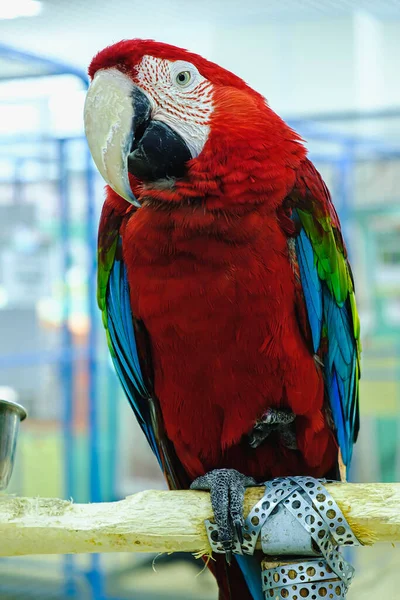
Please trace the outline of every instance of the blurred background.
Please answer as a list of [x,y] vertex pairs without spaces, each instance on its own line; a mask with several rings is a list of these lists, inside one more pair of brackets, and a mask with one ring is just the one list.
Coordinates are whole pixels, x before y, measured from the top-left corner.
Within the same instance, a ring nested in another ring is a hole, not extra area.
[[[363,376],[361,388],[362,432],[355,454],[352,481],[399,481],[400,474],[400,331],[400,82],[398,72],[400,53],[400,2],[396,0],[142,0],[0,0],[0,396],[21,402],[30,412],[20,437],[16,467],[9,492],[30,496],[72,497],[76,502],[115,500],[142,489],[164,487],[155,461],[121,392],[109,361],[95,300],[96,238],[98,218],[103,199],[102,182],[93,167],[83,135],[82,111],[87,84],[86,69],[91,57],[100,49],[123,38],[151,38],[189,48],[234,71],[267,97],[271,106],[303,135],[312,157],[328,183],[341,218],[355,274],[363,337]],[[109,600],[216,599],[216,586],[207,572],[199,575],[203,565],[187,556],[158,557],[152,570],[153,556],[131,554],[4,559],[0,560],[0,599],[40,598]],[[399,584],[399,552],[391,546],[360,550],[351,557],[359,572],[348,599],[396,598]]]

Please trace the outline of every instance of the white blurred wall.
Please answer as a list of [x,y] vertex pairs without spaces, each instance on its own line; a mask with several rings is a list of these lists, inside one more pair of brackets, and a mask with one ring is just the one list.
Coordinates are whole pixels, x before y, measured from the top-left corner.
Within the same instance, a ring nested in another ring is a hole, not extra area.
[[267,97],[273,107],[281,113],[288,115],[394,106],[400,102],[400,81],[397,74],[400,54],[399,22],[380,21],[364,13],[358,13],[351,17],[297,22],[245,24],[223,30],[215,37],[210,56],[218,62],[237,72]]
[[[251,0],[244,2],[221,0],[186,1],[178,0],[155,0],[148,2],[133,0],[118,0],[114,2],[73,0],[45,2],[42,14],[34,19],[17,19],[10,21],[0,21],[0,37],[2,42],[61,59],[85,69],[94,53],[105,46],[121,39],[134,37],[153,38],[187,48],[200,53],[239,74],[268,98],[271,104],[279,113],[286,115],[397,105],[400,100],[400,85],[398,74],[400,51],[399,20],[375,17],[365,12],[340,12],[341,2],[320,3],[339,7],[336,12],[333,7],[329,17],[317,18],[318,11],[305,17],[304,11],[278,12],[279,4],[273,1]],[[273,4],[277,6],[275,13],[267,8]]]

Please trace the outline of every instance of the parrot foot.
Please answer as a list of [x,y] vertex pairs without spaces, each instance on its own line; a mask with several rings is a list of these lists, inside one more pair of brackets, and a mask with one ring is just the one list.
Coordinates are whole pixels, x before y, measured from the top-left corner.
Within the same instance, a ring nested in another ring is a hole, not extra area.
[[233,469],[216,469],[203,476],[199,477],[191,484],[190,488],[196,490],[210,490],[211,502],[214,514],[215,522],[218,528],[218,541],[220,541],[225,551],[226,560],[230,565],[232,558],[233,544],[236,535],[240,543],[243,544],[243,533],[242,529],[244,525],[243,506],[245,491],[246,487],[257,485],[255,481],[250,477],[248,477]]
[[256,448],[273,432],[277,432],[279,435],[283,444],[290,449],[297,449],[296,436],[292,426],[296,416],[293,412],[286,410],[278,410],[269,408],[263,416],[256,423],[248,437],[249,443],[252,448]]

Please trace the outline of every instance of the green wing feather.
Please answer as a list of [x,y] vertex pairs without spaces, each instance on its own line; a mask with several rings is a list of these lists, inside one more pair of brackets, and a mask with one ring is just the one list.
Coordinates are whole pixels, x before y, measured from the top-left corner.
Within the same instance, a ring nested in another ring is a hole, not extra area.
[[340,307],[347,301],[350,303],[354,337],[357,343],[358,357],[361,353],[360,324],[356,303],[353,278],[350,265],[348,261],[346,248],[342,237],[339,220],[328,190],[320,175],[310,161],[306,161],[301,172],[301,176],[298,180],[296,191],[296,208],[300,221],[312,244],[315,255],[315,262],[320,279],[326,282],[329,290]]
[[108,327],[108,320],[106,296],[111,270],[113,266],[116,254],[119,236],[118,229],[109,231],[104,236],[104,232],[99,236],[98,257],[97,284],[97,302],[102,314],[102,320],[106,333],[107,342],[109,350],[112,356],[115,357],[115,353],[113,345],[110,338],[110,333]]
[[152,380],[151,354],[149,348],[148,336],[143,323],[132,314],[130,302],[128,277],[121,250],[121,232],[125,218],[129,218],[129,214],[136,209],[114,193],[109,191],[107,200],[104,204],[99,228],[98,245],[98,277],[97,298],[107,336],[107,341],[115,369],[137,419],[166,477],[170,487],[187,487],[187,477],[177,459],[173,446],[166,437],[161,413],[157,399],[152,392],[153,385]]
[[305,299],[314,342],[315,350],[323,360],[326,385],[339,442],[346,465],[351,459],[352,446],[357,437],[359,426],[359,387],[361,346],[360,335],[360,324],[356,304],[353,279],[345,245],[341,233],[339,220],[328,191],[320,175],[310,161],[305,160],[299,170],[295,187],[290,197],[291,205],[294,210],[299,229],[297,240],[298,259]]

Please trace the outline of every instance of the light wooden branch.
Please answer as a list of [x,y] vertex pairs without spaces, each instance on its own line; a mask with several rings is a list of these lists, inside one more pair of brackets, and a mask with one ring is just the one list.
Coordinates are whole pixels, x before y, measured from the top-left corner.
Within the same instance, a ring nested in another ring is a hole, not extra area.
[[[0,556],[9,556],[35,554],[56,554],[102,552],[172,552],[177,551],[207,553],[209,548],[203,521],[213,517],[208,493],[189,491],[146,491],[114,503],[88,504],[78,504],[56,499],[22,498],[4,495],[0,495]],[[379,541],[393,542],[400,541],[400,484],[331,484],[326,486],[338,503],[360,541],[365,544],[372,544]],[[263,488],[252,488],[246,492],[245,511],[249,510],[262,497]]]

